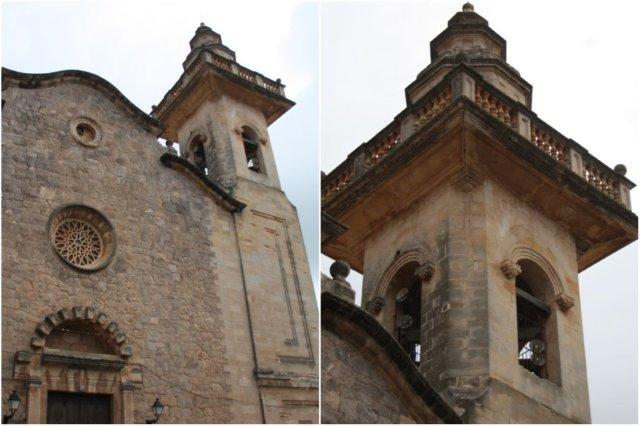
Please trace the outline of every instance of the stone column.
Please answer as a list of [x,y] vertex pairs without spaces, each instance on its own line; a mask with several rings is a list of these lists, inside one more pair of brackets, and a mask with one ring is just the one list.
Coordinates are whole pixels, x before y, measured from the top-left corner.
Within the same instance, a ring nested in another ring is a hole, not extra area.
[[27,417],[26,421],[30,424],[38,424],[42,423],[42,379],[38,377],[29,377],[27,380]]
[[582,177],[584,177],[582,157],[576,150],[572,149],[570,149],[570,160],[571,170],[575,173]]
[[519,134],[531,142],[531,123],[529,118],[520,111],[517,111],[517,130]]
[[123,386],[123,390],[122,397],[123,395],[122,404],[123,416],[122,420],[124,424],[134,424],[134,403],[133,394],[135,387],[132,383],[124,383]]
[[461,73],[452,79],[452,99],[454,100],[460,96],[464,96],[473,101],[475,100],[475,80],[471,77],[465,73]]

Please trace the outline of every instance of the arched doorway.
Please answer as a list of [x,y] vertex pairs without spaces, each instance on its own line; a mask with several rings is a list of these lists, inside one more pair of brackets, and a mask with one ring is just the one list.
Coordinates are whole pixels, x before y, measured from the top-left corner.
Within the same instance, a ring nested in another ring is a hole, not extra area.
[[126,335],[117,323],[109,318],[106,314],[91,307],[73,306],[47,315],[37,327],[31,341],[32,351],[20,351],[17,355],[13,378],[27,382],[27,423],[133,423],[133,392],[142,386],[142,376],[140,370],[128,362],[133,354]]

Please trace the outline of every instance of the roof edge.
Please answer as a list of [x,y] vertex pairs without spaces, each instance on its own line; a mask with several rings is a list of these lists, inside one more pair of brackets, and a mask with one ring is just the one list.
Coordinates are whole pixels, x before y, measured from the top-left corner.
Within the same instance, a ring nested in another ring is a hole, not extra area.
[[240,213],[246,206],[246,204],[236,199],[218,184],[209,178],[200,170],[194,165],[185,159],[177,155],[169,153],[164,153],[160,158],[160,160],[165,166],[178,171],[185,171],[193,176],[209,190],[213,193],[215,199],[217,199],[226,209],[232,213]]
[[374,318],[361,308],[345,301],[330,293],[324,291],[321,295],[322,326],[328,325],[325,319],[329,317],[324,315],[325,311],[329,311],[335,315],[345,317],[365,332],[378,344],[401,373],[406,381],[415,391],[417,396],[424,401],[425,405],[429,408],[446,423],[453,423],[457,424],[464,423],[462,419],[427,381],[405,351],[398,343]]
[[157,119],[147,114],[136,106],[113,85],[105,79],[95,74],[89,72],[78,70],[64,70],[48,73],[39,74],[35,73],[25,73],[16,71],[3,67],[2,70],[2,92],[10,87],[17,87],[23,89],[31,89],[49,87],[67,83],[78,84],[93,88],[97,90],[107,97],[115,105],[126,111],[141,127],[158,137],[164,129],[164,124]]

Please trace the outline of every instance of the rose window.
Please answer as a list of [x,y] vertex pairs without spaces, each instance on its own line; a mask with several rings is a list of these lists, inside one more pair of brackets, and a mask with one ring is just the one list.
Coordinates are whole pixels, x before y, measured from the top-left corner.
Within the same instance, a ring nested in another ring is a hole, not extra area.
[[54,244],[59,254],[69,262],[80,267],[85,267],[93,264],[100,256],[102,252],[102,242],[100,236],[93,226],[87,223],[72,219],[62,222],[55,231],[55,235]]
[[76,268],[86,271],[94,271],[105,267],[110,261],[113,256],[115,245],[115,239],[113,230],[110,224],[104,216],[95,210],[84,206],[69,206],[58,210],[51,218],[49,231],[53,245],[58,255],[68,264]]

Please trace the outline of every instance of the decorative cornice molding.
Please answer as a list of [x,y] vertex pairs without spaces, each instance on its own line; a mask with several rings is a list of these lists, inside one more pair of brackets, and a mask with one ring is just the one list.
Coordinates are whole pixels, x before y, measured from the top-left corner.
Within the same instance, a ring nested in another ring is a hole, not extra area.
[[179,156],[169,153],[165,153],[160,157],[160,161],[167,167],[180,171],[185,171],[191,174],[195,177],[207,188],[212,192],[216,200],[219,200],[224,207],[229,211],[233,213],[237,213],[243,210],[246,206],[246,204],[241,202],[233,197],[217,183],[213,181],[194,165],[187,160]]
[[143,128],[156,136],[160,135],[165,127],[163,123],[154,117],[147,114],[138,108],[130,101],[114,86],[106,80],[94,74],[88,72],[76,70],[66,70],[42,74],[36,74],[24,73],[5,68],[2,68],[2,92],[9,87],[18,87],[22,89],[27,89],[42,88],[60,85],[77,84],[86,86],[94,89],[101,93],[110,101],[127,112],[134,121],[135,121]]

